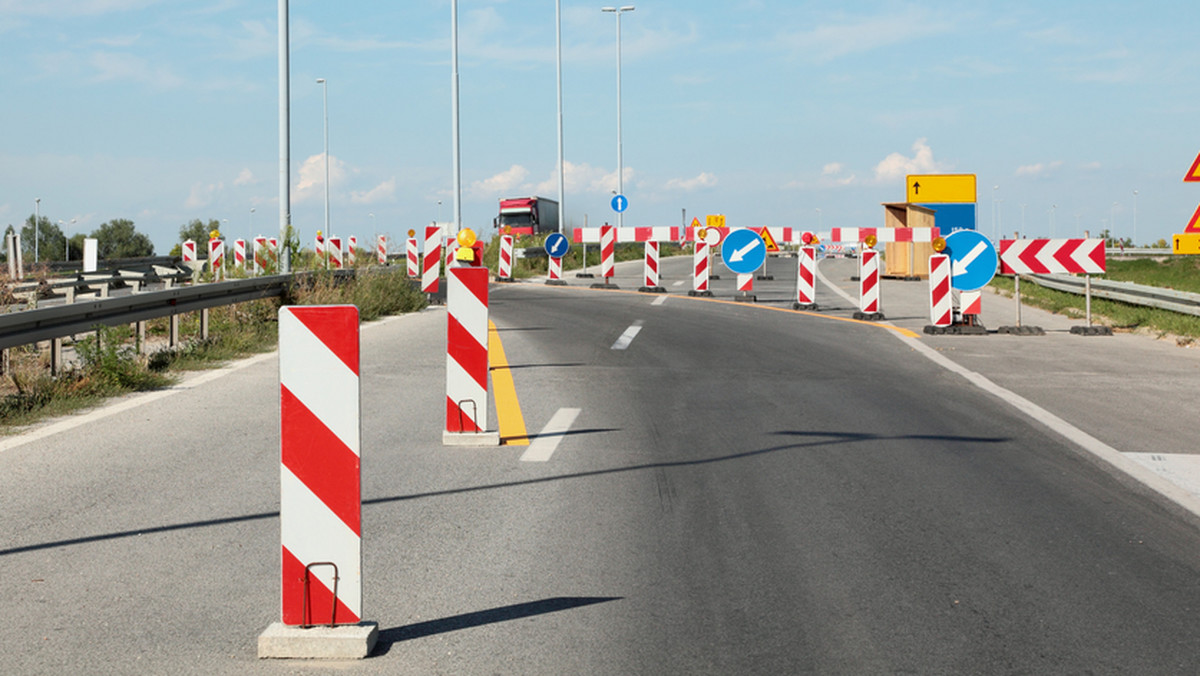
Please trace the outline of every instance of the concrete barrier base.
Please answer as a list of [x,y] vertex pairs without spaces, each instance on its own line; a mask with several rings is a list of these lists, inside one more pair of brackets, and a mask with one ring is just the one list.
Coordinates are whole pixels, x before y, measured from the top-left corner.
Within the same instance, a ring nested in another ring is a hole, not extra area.
[[496,446],[500,446],[500,436],[498,431],[466,432],[449,432],[443,431],[443,445],[450,446],[464,446],[475,447]]
[[362,622],[354,625],[322,626],[307,628],[285,625],[280,622],[274,622],[258,637],[258,655],[260,659],[363,659],[369,655],[378,640],[378,624],[373,622]]

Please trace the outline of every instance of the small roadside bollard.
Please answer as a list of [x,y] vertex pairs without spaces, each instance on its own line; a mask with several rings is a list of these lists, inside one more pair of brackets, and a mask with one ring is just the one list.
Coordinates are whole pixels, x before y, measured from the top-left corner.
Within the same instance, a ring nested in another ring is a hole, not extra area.
[[447,300],[446,409],[443,444],[453,446],[496,446],[500,444],[499,431],[487,431],[489,366],[488,357],[488,292],[489,270],[482,265],[482,247],[476,247],[474,232],[465,227],[455,238],[460,245],[455,260],[447,270]]
[[361,417],[359,373],[359,316],[355,306],[288,306],[279,311],[280,455],[281,621],[271,624],[258,638],[259,658],[360,659],[368,655],[378,639],[378,624],[362,621]]

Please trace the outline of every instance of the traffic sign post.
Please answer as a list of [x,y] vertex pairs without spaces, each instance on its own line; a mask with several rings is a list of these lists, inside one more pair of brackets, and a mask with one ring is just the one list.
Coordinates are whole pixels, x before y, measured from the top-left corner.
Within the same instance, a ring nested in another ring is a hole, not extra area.
[[569,250],[569,244],[567,239],[562,233],[551,233],[545,241],[544,246],[549,257],[547,285],[565,286],[566,282],[562,278],[562,258]]
[[766,256],[766,245],[762,237],[755,231],[748,229],[732,230],[724,239],[721,249],[722,260],[727,268],[738,275],[738,289],[743,293],[736,300],[753,302],[757,299],[748,293],[752,286],[753,274],[764,264]]
[[1074,327],[1071,332],[1093,335],[1111,335],[1109,327],[1091,327],[1090,314],[1090,274],[1103,274],[1106,270],[1105,240],[1100,238],[1073,238],[1069,239],[1017,239],[1000,241],[1000,273],[1014,275],[1015,285],[1014,294],[1016,305],[1016,331],[1002,326],[999,332],[1043,335],[1040,328],[1026,329],[1021,328],[1019,283],[1021,274],[1086,274],[1085,303],[1088,327]]

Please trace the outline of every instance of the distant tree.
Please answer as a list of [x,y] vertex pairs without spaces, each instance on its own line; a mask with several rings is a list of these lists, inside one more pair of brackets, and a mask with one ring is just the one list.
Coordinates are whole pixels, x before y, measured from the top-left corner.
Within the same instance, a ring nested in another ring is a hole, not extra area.
[[114,219],[98,227],[90,236],[98,240],[98,258],[107,260],[111,259],[153,256],[155,251],[152,242],[145,234],[137,232],[132,220],[124,219]]
[[[64,254],[65,238],[60,228],[45,216],[41,216],[38,220],[37,237],[36,245],[39,262],[61,260]],[[35,214],[31,214],[27,219],[21,231],[23,257],[27,266],[34,261],[35,240],[34,231]]]
[[215,230],[220,231],[220,221],[216,219],[210,219],[206,222],[199,219],[194,219],[187,224],[179,228],[179,241],[193,240],[197,242],[198,248],[204,246],[209,241],[211,232]]

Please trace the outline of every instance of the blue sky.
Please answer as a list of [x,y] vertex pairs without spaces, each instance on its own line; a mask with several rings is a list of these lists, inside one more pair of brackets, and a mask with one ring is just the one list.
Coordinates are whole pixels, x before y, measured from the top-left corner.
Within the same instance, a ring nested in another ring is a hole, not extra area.
[[[726,213],[729,225],[882,226],[882,202],[903,201],[905,173],[977,173],[980,228],[1040,236],[1066,236],[1109,228],[1130,237],[1149,242],[1181,231],[1200,200],[1200,186],[1180,182],[1200,148],[1200,12],[1194,2],[796,2],[780,0],[647,0],[622,17],[626,225],[672,225],[711,213]],[[112,218],[130,218],[164,252],[174,244],[179,227],[193,218],[229,220],[225,234],[238,237],[278,230],[277,4],[268,0],[0,0],[0,76],[4,81],[0,151],[0,225],[23,222],[40,196],[42,214],[85,233]],[[329,82],[332,230],[341,235],[396,235],[451,214],[450,0],[327,2],[292,0],[292,220],[307,241],[324,224],[321,77]],[[480,231],[489,229],[501,196],[557,195],[554,10],[553,0],[460,0],[463,223]],[[608,204],[616,181],[616,79],[614,18],[596,2],[563,1],[566,210],[569,223],[597,225],[615,217]]]

